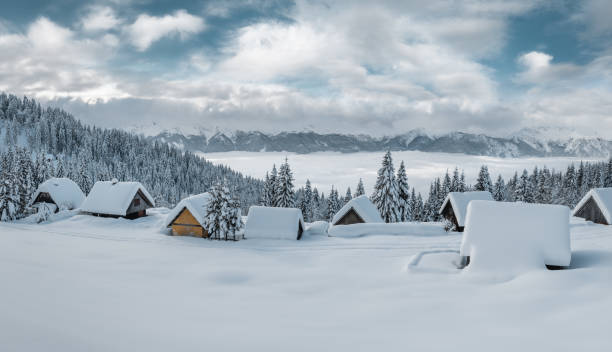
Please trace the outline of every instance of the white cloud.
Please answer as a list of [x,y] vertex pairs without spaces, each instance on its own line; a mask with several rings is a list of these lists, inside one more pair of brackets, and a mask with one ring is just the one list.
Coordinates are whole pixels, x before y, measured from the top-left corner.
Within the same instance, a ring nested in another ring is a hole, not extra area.
[[517,62],[524,67],[524,71],[518,74],[515,82],[527,84],[552,84],[557,86],[561,83],[577,79],[583,73],[583,69],[576,65],[569,63],[553,63],[553,56],[542,52],[533,51],[519,56]]
[[205,29],[205,21],[200,17],[192,15],[184,10],[178,10],[173,13],[159,17],[143,14],[139,15],[135,22],[126,29],[132,43],[138,50],[143,51],[147,49],[150,45],[164,37],[177,35],[182,41],[191,35],[199,33]]
[[[115,66],[114,53],[121,48],[118,37],[109,25],[109,18],[121,21],[111,12],[102,11],[100,24],[87,29],[83,22],[72,29],[61,26],[46,18],[37,19],[24,34],[0,28],[0,89],[47,99],[54,99],[79,116],[100,125],[124,127],[125,117],[143,116],[139,124],[153,122],[170,129],[177,124],[272,131],[310,129],[325,132],[342,131],[357,133],[390,134],[421,127],[440,132],[456,129],[492,133],[514,130],[526,125],[543,123],[565,125],[575,122],[584,130],[595,125],[612,130],[612,123],[606,115],[612,101],[612,56],[603,55],[584,65],[560,62],[542,49],[519,56],[516,65],[522,70],[514,78],[521,91],[512,95],[502,94],[492,69],[481,63],[483,58],[495,58],[506,43],[509,18],[532,10],[537,2],[511,1],[388,1],[356,3],[339,1],[325,4],[315,1],[299,1],[290,16],[292,21],[262,21],[248,24],[229,35],[220,53],[212,53],[203,48],[188,52],[183,62],[154,77],[131,73],[129,68]],[[143,51],[162,38],[173,37],[184,39],[205,29],[204,20],[181,10],[159,17],[142,14],[131,24],[122,23],[119,37]],[[230,9],[217,15],[232,15]]]
[[112,29],[118,29],[119,25],[121,24],[121,20],[117,18],[113,9],[109,7],[94,6],[89,9],[87,14],[81,21],[81,25],[84,30],[88,32],[106,31]]
[[113,54],[117,45],[117,39],[111,35],[106,35],[101,38],[89,39],[79,39],[73,31],[57,24],[45,17],[40,17],[31,24],[25,33],[0,33],[0,90],[30,95],[38,98],[51,99],[58,97],[78,98],[87,101],[127,96],[119,88],[111,76],[99,70],[98,66]]

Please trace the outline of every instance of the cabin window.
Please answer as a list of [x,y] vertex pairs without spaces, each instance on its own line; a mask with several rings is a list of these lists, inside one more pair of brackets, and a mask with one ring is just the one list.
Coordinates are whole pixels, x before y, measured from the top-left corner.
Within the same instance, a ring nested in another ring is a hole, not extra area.
[[134,199],[133,202],[133,206],[139,206],[140,204],[140,199]]

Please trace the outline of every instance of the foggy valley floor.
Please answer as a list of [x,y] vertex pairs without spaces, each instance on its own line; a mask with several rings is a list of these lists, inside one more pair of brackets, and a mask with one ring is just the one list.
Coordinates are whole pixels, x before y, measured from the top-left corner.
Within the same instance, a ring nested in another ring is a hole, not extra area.
[[[375,183],[383,152],[365,152],[349,153],[327,152],[300,154],[285,152],[225,152],[198,154],[215,164],[227,166],[244,174],[262,179],[275,163],[277,168],[287,156],[294,174],[296,186],[302,187],[308,178],[319,191],[329,192],[332,186],[343,193],[348,186],[354,191],[359,179],[362,178],[368,195],[370,194]],[[471,184],[475,181],[480,167],[486,164],[493,180],[500,174],[507,180],[516,172],[521,173],[525,167],[530,173],[535,166],[546,166],[550,169],[565,170],[570,163],[577,165],[582,161],[599,161],[608,159],[563,157],[502,158],[461,154],[408,151],[393,151],[393,159],[396,169],[402,160],[405,162],[409,184],[425,196],[433,179],[444,176],[446,169],[452,174],[455,167],[465,170],[467,182]]]

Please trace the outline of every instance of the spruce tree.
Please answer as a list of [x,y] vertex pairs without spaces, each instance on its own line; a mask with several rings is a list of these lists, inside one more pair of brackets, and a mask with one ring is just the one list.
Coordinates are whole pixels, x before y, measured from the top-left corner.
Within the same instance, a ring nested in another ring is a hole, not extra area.
[[280,207],[291,208],[295,206],[295,194],[293,182],[293,176],[286,158],[285,161],[281,166],[276,180],[277,187],[276,188],[276,201],[275,206]]
[[404,162],[402,161],[398,169],[397,174],[398,196],[398,221],[403,222],[410,221],[410,189],[407,178]]
[[504,181],[501,175],[498,175],[498,177],[495,184],[493,188],[493,193],[492,195],[495,201],[502,201],[506,200],[506,198],[505,191],[506,193],[505,185]]
[[480,169],[474,188],[475,191],[487,191],[491,192],[492,190],[492,183],[487,166],[483,165]]
[[310,181],[307,179],[302,199],[302,210],[304,221],[309,222],[313,222],[313,193]]
[[452,176],[450,191],[453,192],[458,192],[460,191],[460,187],[461,179],[460,181],[459,171],[457,167],[456,166],[453,172],[453,178]]
[[278,172],[276,167],[274,163],[269,179],[269,185],[267,188],[268,193],[267,198],[269,202],[268,206],[272,207],[276,207],[277,197],[276,191],[277,183]]
[[353,198],[352,196],[350,187],[348,187],[344,198],[343,201],[343,205],[347,203]]
[[374,192],[371,198],[373,202],[376,206],[385,222],[389,223],[393,222],[397,222],[399,218],[398,213],[398,188],[390,151],[387,151],[383,158],[382,165],[378,172],[377,180],[374,188]]
[[11,171],[12,159],[12,150],[8,150],[10,151],[3,156],[1,161],[0,180],[0,221],[11,221],[17,219],[18,215],[19,201],[19,197],[16,191],[14,175]]
[[360,178],[358,183],[354,197],[358,197],[364,195],[365,195],[365,191],[363,183],[363,180]]
[[210,190],[211,198],[207,205],[206,214],[203,226],[209,234],[211,239],[218,239],[223,240],[236,239],[236,233],[241,228],[240,207],[238,200],[231,197],[227,184],[227,180],[214,185]]
[[333,188],[333,185],[328,198],[327,199],[327,219],[330,223],[337,212],[341,207],[341,206],[337,190]]

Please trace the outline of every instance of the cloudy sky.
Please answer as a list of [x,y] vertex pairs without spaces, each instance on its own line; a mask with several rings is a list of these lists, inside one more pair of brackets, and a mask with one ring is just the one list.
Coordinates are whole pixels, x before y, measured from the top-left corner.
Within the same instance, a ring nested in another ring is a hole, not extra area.
[[0,15],[0,91],[32,96],[43,102],[61,106],[87,122],[106,127],[137,127],[148,130],[179,127],[183,130],[312,130],[323,132],[393,134],[420,127],[436,132],[459,130],[502,135],[526,126],[563,126],[582,134],[612,138],[612,7],[607,0],[562,1],[504,0],[303,1],[129,1],[23,0],[4,5]]

